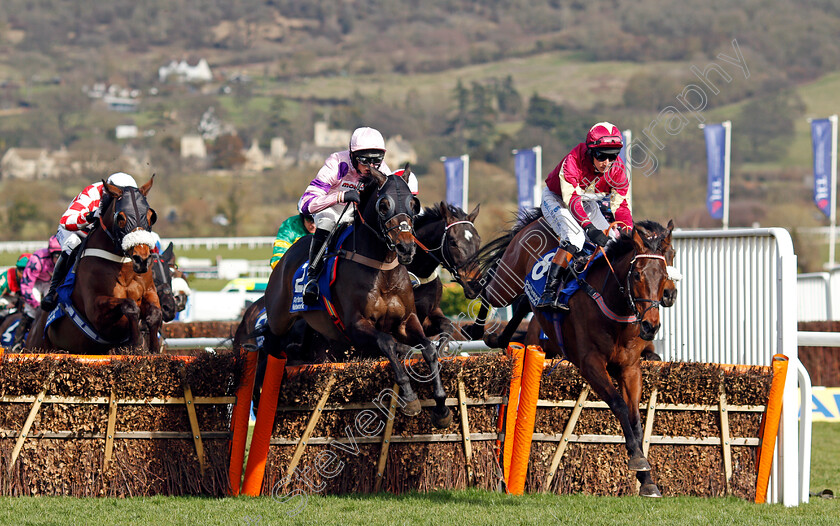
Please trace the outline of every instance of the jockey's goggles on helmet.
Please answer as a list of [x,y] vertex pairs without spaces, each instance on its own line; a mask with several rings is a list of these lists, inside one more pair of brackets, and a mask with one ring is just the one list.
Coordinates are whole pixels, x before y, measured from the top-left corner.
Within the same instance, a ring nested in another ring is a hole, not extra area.
[[355,157],[358,164],[362,164],[379,168],[384,159],[384,152],[359,152],[355,153]]
[[592,152],[593,158],[598,161],[604,161],[606,160],[611,161],[615,161],[618,155],[618,152],[611,150],[607,150],[593,149]]

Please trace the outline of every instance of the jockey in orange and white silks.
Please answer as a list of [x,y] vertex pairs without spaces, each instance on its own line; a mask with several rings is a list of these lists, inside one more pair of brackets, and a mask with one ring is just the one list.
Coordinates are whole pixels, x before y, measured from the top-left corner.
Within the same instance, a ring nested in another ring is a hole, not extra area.
[[[371,166],[387,174],[392,173],[384,161],[386,149],[384,140],[380,132],[370,127],[360,127],[353,132],[348,149],[330,154],[316,176],[310,183],[298,203],[299,213],[313,215],[316,228],[311,242],[308,274],[309,279],[304,290],[303,300],[308,305],[315,305],[320,295],[317,285],[317,278],[321,268],[320,258],[315,257],[337,223],[353,223],[354,211],[351,206],[344,212],[347,203],[354,202],[358,204],[362,180],[370,171]],[[413,182],[409,180],[409,186],[415,194],[417,183],[415,178]]]
[[[74,252],[88,234],[98,220],[100,211],[102,203],[104,197],[103,182],[99,181],[85,187],[73,200],[59,220],[59,224],[56,235],[61,245],[63,253],[56,265],[49,291],[41,302],[44,310],[51,310],[56,307],[57,297],[57,288],[64,279],[74,259]],[[106,181],[114,186],[138,188],[136,181],[131,175],[121,172],[110,174]]]
[[536,307],[568,311],[568,305],[559,302],[557,292],[569,276],[575,273],[574,265],[568,265],[566,255],[575,256],[582,248],[587,239],[597,245],[604,247],[610,238],[603,232],[611,227],[600,210],[599,203],[609,195],[611,210],[619,228],[632,229],[633,219],[627,198],[629,179],[623,163],[618,155],[623,145],[622,135],[617,126],[607,122],[594,124],[587,134],[585,142],[578,144],[548,175],[543,193],[541,209],[546,220],[557,235],[561,247],[566,253],[557,252],[551,266],[543,295]]

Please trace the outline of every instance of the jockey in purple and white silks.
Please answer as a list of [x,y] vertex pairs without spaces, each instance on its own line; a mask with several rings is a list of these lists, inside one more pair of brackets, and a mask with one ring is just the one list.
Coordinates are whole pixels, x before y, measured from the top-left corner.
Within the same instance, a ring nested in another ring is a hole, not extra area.
[[[298,203],[299,213],[314,215],[316,229],[311,240],[307,283],[303,295],[304,304],[316,305],[320,294],[317,283],[317,279],[322,267],[320,259],[316,257],[321,247],[338,222],[345,223],[352,223],[354,219],[354,211],[351,206],[341,217],[347,203],[359,203],[362,179],[369,174],[371,165],[387,175],[392,172],[384,162],[385,150],[385,142],[380,132],[370,127],[360,127],[353,132],[348,149],[331,154],[327,159],[315,178],[311,181]],[[416,179],[408,183],[414,193],[417,186]]]

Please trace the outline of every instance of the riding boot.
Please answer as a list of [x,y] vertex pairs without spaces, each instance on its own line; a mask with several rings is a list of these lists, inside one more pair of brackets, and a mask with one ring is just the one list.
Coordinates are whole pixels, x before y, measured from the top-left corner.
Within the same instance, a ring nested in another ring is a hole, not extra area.
[[316,229],[312,239],[310,247],[309,264],[307,271],[308,280],[304,287],[303,298],[304,304],[311,306],[317,305],[320,294],[318,283],[318,278],[321,271],[322,263],[322,258],[318,256],[319,251],[329,235],[329,231],[324,229]]
[[568,311],[568,306],[559,302],[559,293],[568,274],[568,269],[560,263],[552,262],[548,274],[544,290],[535,307],[539,309],[547,309]]
[[58,302],[57,289],[63,282],[67,274],[73,263],[75,251],[71,251],[70,254],[62,252],[55,266],[52,276],[49,290],[41,301],[40,305],[43,310],[50,313],[56,307]]
[[15,331],[14,340],[10,348],[17,352],[25,341],[25,339],[35,319],[24,313],[23,313],[19,324]]

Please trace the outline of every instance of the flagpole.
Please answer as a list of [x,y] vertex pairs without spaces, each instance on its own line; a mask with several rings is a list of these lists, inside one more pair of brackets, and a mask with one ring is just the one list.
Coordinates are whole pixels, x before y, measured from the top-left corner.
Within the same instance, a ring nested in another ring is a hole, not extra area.
[[469,176],[469,154],[461,155],[461,158],[463,165],[463,210],[469,210],[468,203]]
[[832,132],[831,139],[831,169],[830,190],[831,200],[829,242],[829,269],[833,268],[835,264],[836,217],[836,213],[837,205],[836,201],[837,189],[837,151],[838,129],[838,115],[834,114],[829,117]]
[[724,172],[723,205],[723,209],[722,226],[724,230],[729,228],[729,197],[730,175],[730,161],[731,139],[731,121],[727,121],[721,122],[725,132]]
[[535,177],[535,183],[533,195],[534,200],[533,205],[536,209],[541,206],[542,180],[541,169],[542,171],[542,147],[539,145],[532,148],[535,153],[535,168],[536,172]]

